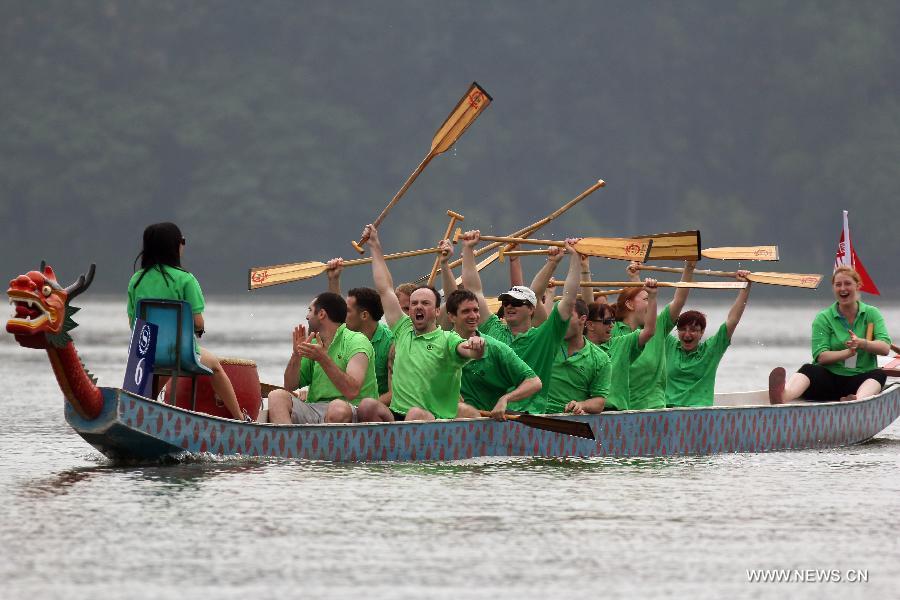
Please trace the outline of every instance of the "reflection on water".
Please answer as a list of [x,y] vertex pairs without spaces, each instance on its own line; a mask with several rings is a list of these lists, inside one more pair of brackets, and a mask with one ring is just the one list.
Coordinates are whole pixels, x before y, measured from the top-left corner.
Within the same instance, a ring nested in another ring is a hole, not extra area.
[[[900,427],[897,423],[866,445],[832,450],[672,458],[580,459],[488,458],[429,464],[336,464],[300,460],[193,457],[162,464],[117,464],[99,455],[64,423],[59,392],[43,352],[20,349],[6,335],[0,340],[0,483],[0,578],[3,598],[362,597],[452,598],[745,597],[891,597],[900,583],[900,562],[893,523],[900,508]],[[719,390],[760,389],[774,362],[796,367],[808,358],[808,325],[818,306],[751,307],[720,369]],[[205,341],[218,352],[257,360],[262,380],[280,380],[289,349],[290,329],[298,317],[286,302],[260,306],[210,302]],[[127,333],[120,301],[96,304],[86,297],[74,338],[84,360],[106,385],[117,385],[123,378]],[[746,583],[746,568],[868,568],[869,584],[756,586]],[[713,324],[723,320],[727,305],[702,306]],[[900,332],[900,310],[884,310],[891,329]]]

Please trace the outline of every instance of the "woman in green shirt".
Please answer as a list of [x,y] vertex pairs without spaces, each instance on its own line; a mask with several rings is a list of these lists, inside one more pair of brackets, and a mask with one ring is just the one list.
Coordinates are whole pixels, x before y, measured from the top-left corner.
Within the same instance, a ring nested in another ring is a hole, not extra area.
[[880,392],[886,380],[886,374],[877,367],[876,355],[888,355],[891,343],[882,315],[878,309],[860,301],[860,276],[850,267],[841,266],[834,271],[832,282],[836,303],[816,315],[812,327],[812,349],[813,363],[803,365],[785,384],[785,370],[779,366],[771,372],[769,380],[770,401],[775,405],[802,397],[807,400],[820,401],[851,400],[873,396]]
[[[149,225],[143,232],[143,247],[135,262],[141,259],[141,269],[134,273],[128,285],[128,313],[130,326],[133,326],[138,300],[149,298],[187,301],[191,306],[195,332],[198,338],[204,333],[204,323],[202,312],[205,307],[202,291],[196,278],[180,266],[186,242],[179,228],[174,223],[166,222]],[[236,420],[252,420],[240,409],[232,384],[223,369],[217,356],[194,343],[200,362],[212,371],[211,384],[215,393],[224,403]]]

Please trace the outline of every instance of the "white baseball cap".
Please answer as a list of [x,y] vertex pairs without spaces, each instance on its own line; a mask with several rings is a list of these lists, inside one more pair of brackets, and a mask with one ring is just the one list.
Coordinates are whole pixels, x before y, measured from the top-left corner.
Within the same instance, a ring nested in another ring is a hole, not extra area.
[[536,295],[529,287],[523,286],[513,286],[509,291],[502,294],[497,298],[502,302],[506,298],[525,301],[531,304],[531,306],[536,306],[537,302]]

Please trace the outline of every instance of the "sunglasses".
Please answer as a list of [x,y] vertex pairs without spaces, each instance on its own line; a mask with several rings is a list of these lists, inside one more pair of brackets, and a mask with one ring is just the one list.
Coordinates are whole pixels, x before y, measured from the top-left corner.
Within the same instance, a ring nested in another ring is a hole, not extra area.
[[186,238],[182,237],[180,241],[181,246],[182,245],[186,245]]
[[516,308],[521,307],[526,305],[530,306],[530,303],[523,300],[515,299],[505,299],[501,301],[503,307],[507,307],[507,306]]
[[600,323],[606,325],[613,325],[617,319],[613,318],[607,318],[605,319],[595,319],[590,321]]

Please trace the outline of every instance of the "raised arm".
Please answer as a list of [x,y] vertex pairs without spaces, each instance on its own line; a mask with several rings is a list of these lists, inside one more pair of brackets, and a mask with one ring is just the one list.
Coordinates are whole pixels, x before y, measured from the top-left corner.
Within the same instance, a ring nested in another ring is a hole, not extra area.
[[392,327],[405,316],[402,310],[398,299],[394,291],[393,281],[384,256],[376,228],[370,224],[364,228],[362,237],[364,241],[368,241],[369,247],[373,260],[372,264],[374,284],[381,300],[385,318],[388,326]]
[[569,268],[563,289],[562,298],[558,306],[558,311],[560,316],[564,321],[569,319],[573,316],[575,303],[580,282],[581,261],[578,253],[573,246],[579,240],[576,238],[570,238],[566,240],[566,246],[565,251],[570,255]]
[[[581,282],[591,281],[592,275],[590,265],[590,255],[580,255],[581,271]],[[581,285],[581,296],[583,301],[588,304],[594,301],[594,288],[591,286],[587,286]],[[600,296],[601,302],[605,302],[605,296]]]
[[328,291],[341,296],[341,289],[340,278],[343,267],[343,258],[334,258],[328,261],[326,274],[328,281]]
[[[442,249],[440,256],[440,263],[441,277],[444,299],[453,291],[458,287],[449,264],[450,259],[453,253],[453,245],[446,239],[439,242]],[[438,326],[445,330],[453,329],[446,309],[446,303],[443,303],[438,316]]]
[[[672,323],[676,322],[687,300],[690,288],[676,288],[673,300],[669,305],[669,312]],[[685,265],[683,271],[681,281],[685,282],[689,282],[693,281],[694,270],[696,263],[693,261],[685,261]]]
[[639,346],[643,348],[652,337],[656,331],[657,297],[658,288],[656,279],[646,278],[644,288],[648,294],[646,310],[646,315],[644,327],[638,337]]
[[726,327],[728,338],[731,339],[736,328],[744,312],[749,296],[751,284],[747,277],[749,276],[750,272],[746,270],[740,270],[736,272],[735,277],[738,281],[747,281],[747,287],[740,289],[735,301],[730,310],[726,318]]
[[636,282],[640,281],[640,267],[641,263],[635,261],[631,261],[626,267],[626,276],[628,281]]
[[[543,299],[545,292],[552,277],[559,263],[562,259],[565,251],[564,249],[556,246],[551,246],[548,250],[548,256],[547,261],[534,277],[530,286],[538,299]],[[541,301],[536,307],[532,320],[532,324],[536,326],[545,321],[549,313],[545,308]]]
[[474,248],[480,240],[480,230],[472,230],[466,232],[462,239],[462,287],[472,292],[476,297],[478,303],[480,316],[479,323],[484,323],[489,319],[492,314],[487,305],[483,292],[482,283],[478,272],[474,254]]
[[[524,276],[521,261],[519,256],[508,256],[510,275],[510,286],[524,286]],[[512,245],[512,249],[518,246],[516,245]]]

